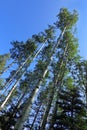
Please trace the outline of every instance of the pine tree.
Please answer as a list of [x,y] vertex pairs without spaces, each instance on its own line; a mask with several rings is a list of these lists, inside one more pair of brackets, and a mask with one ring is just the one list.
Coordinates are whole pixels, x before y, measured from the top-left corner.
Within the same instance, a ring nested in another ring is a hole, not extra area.
[[[57,114],[55,123],[54,128],[56,130],[56,129],[67,130],[67,129],[70,130],[85,130],[87,129],[86,124],[86,120],[85,118],[86,114],[86,110],[85,105],[82,99],[83,98],[80,91],[79,91],[78,87],[76,87],[72,86],[73,87],[69,89],[69,85],[67,90],[67,88],[66,88],[59,93],[59,100],[58,102],[60,110],[59,110]],[[68,86],[69,84],[71,85],[71,83],[69,83],[69,80],[68,82]]]
[[[37,124],[37,129],[44,130],[44,129],[51,130],[51,127],[53,127],[54,122],[56,118],[54,118],[58,111],[61,109],[63,110],[62,106],[59,107],[58,100],[62,101],[65,99],[60,98],[61,93],[62,95],[61,89],[63,88],[65,80],[67,80],[67,76],[71,74],[73,81],[75,77],[78,77],[78,73],[73,74],[73,68],[75,67],[77,58],[78,48],[78,42],[76,38],[74,36],[72,30],[74,30],[74,26],[76,23],[78,19],[78,15],[76,11],[74,9],[73,13],[69,12],[66,8],[62,8],[57,16],[57,20],[53,26],[49,25],[47,29],[43,32],[42,32],[37,35],[33,35],[31,39],[28,39],[25,43],[23,42],[17,42],[19,41],[12,42],[13,47],[14,48],[10,49],[11,57],[13,59],[13,63],[16,62],[15,65],[16,65],[15,69],[11,71],[9,76],[6,81],[6,83],[3,90],[3,93],[5,96],[1,102],[1,108],[0,108],[2,113],[0,117],[1,123],[4,122],[4,124],[0,125],[2,129],[3,130],[9,130],[13,128],[15,130],[21,130],[25,128],[26,127],[30,129],[34,129],[35,128],[35,124]],[[64,89],[62,94],[66,94],[66,91],[71,93],[70,89]],[[84,112],[83,117],[85,115],[85,111],[83,107],[82,106],[83,114]],[[63,105],[67,105],[67,100],[69,99],[66,99],[66,104]],[[60,31],[60,34],[58,38],[57,35],[59,34]],[[49,124],[49,126],[47,129],[47,124]],[[79,123],[78,126],[75,126],[76,128],[79,127]],[[84,121],[82,125],[86,124],[85,123]],[[68,82],[69,84],[68,85],[70,86],[70,82]],[[34,115],[33,111],[34,113],[35,111],[35,117]],[[74,97],[77,94],[75,93]],[[37,98],[39,95],[39,99]],[[39,125],[38,127],[38,123],[39,121]],[[78,72],[78,68],[77,71],[75,72]],[[29,122],[27,121],[32,120]],[[74,91],[73,88],[72,91]],[[29,115],[31,114],[32,116]]]

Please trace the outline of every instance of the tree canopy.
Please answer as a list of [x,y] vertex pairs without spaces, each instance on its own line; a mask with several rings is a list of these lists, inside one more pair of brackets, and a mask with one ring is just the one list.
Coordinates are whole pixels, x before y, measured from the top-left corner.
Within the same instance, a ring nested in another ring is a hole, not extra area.
[[87,125],[86,127],[87,119],[87,61],[82,59],[79,54],[78,45],[78,40],[75,34],[73,33],[75,29],[76,23],[78,19],[78,14],[76,10],[72,12],[65,8],[61,8],[59,14],[58,12],[57,19],[53,25],[48,25],[48,28],[41,32],[37,34],[33,34],[31,38],[29,38],[26,42],[20,41],[15,41],[11,42],[12,46],[10,50],[9,55],[7,54],[0,57],[1,64],[0,65],[0,72],[1,76],[6,75],[4,81],[0,81],[0,89],[1,93],[0,98],[0,129],[3,130],[62,130],[87,130]]

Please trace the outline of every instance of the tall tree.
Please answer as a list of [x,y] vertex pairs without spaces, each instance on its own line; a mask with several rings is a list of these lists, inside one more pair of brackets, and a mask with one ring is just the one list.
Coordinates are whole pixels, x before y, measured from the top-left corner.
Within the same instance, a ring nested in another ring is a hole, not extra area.
[[[47,29],[43,32],[42,32],[37,35],[33,35],[31,39],[28,39],[25,43],[23,42],[17,42],[19,41],[12,42],[13,47],[10,51],[13,62],[16,61],[16,66],[14,70],[10,72],[10,74],[8,78],[5,86],[2,92],[5,96],[1,102],[1,110],[3,111],[0,117],[1,119],[1,124],[4,120],[5,123],[2,125],[0,125],[4,130],[7,129],[21,130],[26,126],[31,129],[35,128],[35,122],[37,125],[39,120],[40,125],[37,128],[42,130],[46,129],[50,130],[53,125],[56,118],[54,118],[57,113],[60,109],[59,104],[58,106],[59,95],[61,92],[62,87],[64,87],[64,81],[68,78],[65,78],[69,75],[72,76],[72,79],[76,78],[78,74],[73,74],[73,69],[75,66],[78,50],[78,42],[76,38],[75,38],[73,34],[74,26],[76,23],[78,19],[78,15],[76,11],[74,9],[73,13],[69,12],[66,8],[62,8],[57,16],[57,20],[53,26],[49,25],[48,29]],[[33,120],[31,126],[30,123],[26,124],[27,120],[30,120],[28,119]],[[32,119],[33,116],[29,117],[30,113],[33,115],[33,112],[35,112],[35,117]],[[66,90],[72,92],[68,89],[64,89],[63,93]],[[41,102],[38,102],[38,95],[40,95],[39,100]],[[56,34],[59,34],[60,31],[60,34],[58,38]],[[34,104],[37,99],[37,105]],[[76,72],[78,73],[81,72],[77,70]],[[38,121],[37,122],[37,118],[39,118]],[[48,123],[49,127],[47,128]],[[6,125],[6,128],[3,126]],[[36,111],[33,109],[37,109]],[[5,121],[5,117],[7,117],[6,119]]]
[[[59,38],[57,39],[57,43],[55,44],[53,48],[53,53],[52,51],[50,57],[49,62],[47,68],[44,72],[42,77],[39,83],[40,86],[42,82],[42,80],[45,76],[46,73],[48,69],[48,66],[52,63],[50,62],[51,60],[53,55],[54,55],[57,48],[60,42],[62,37],[63,37],[63,35],[66,30],[69,31],[75,23],[77,20],[77,14],[74,10],[74,13],[72,14],[66,9],[61,9],[59,14],[58,17],[59,21],[57,22],[56,23],[56,27],[57,27],[61,29],[61,34]],[[25,105],[24,110],[23,112],[26,114],[22,115],[22,118],[20,118],[15,127],[15,129],[17,129],[21,130],[23,127],[23,122],[25,122],[28,116],[29,115],[27,115],[30,109],[30,104],[32,103],[33,99],[35,99],[35,95],[38,93],[36,93],[39,89],[40,88],[35,89],[34,94],[31,95],[33,95],[31,99],[32,99],[31,101],[29,98],[29,103],[27,102],[29,105],[29,106],[26,107]],[[68,25],[67,23],[68,20]],[[60,23],[61,21],[61,25]],[[25,111],[27,112],[24,112]]]

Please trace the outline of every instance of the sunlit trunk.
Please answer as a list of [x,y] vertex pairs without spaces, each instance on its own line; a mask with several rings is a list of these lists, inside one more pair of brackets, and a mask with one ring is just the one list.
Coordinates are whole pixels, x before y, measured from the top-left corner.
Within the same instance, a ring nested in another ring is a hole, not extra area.
[[[6,98],[3,102],[0,107],[0,110],[2,110],[10,98],[12,94],[16,88],[18,84],[21,79],[21,76],[16,82],[8,94]],[[23,72],[22,75],[23,76],[25,72]]]
[[27,104],[25,104],[25,106],[23,110],[23,115],[22,116],[17,122],[15,126],[15,130],[22,130],[24,123],[27,119],[30,111],[31,106],[37,94],[38,93],[44,78],[45,78],[46,75],[48,71],[48,67],[50,66],[52,61],[52,57],[56,49],[60,44],[61,37],[63,36],[66,29],[65,27],[62,33],[61,33],[56,44],[54,45],[53,50],[50,57],[49,63],[46,69],[43,74],[42,78],[39,83],[35,90],[33,92],[31,96],[31,98],[29,98]]
[[[26,64],[30,58],[31,56],[32,55],[28,56],[28,58],[23,62],[21,66],[19,66],[19,67],[15,73],[13,76],[12,74],[12,76],[9,80],[5,85],[6,86],[10,87],[9,86],[11,85],[14,78],[22,69],[24,66],[25,64],[26,66]],[[38,55],[43,48],[45,44],[44,42],[43,44],[40,48],[36,53],[34,57],[33,57],[31,62],[35,61],[34,60]],[[29,67],[29,66],[28,65],[28,67]]]
[[[5,100],[2,104],[0,108],[0,109],[4,109],[3,108],[11,96],[17,85],[21,79],[25,72],[21,75],[21,76],[16,82],[15,84],[10,91]],[[10,85],[8,86],[10,87],[12,81],[17,74],[23,67],[27,62],[29,60],[30,56],[25,60],[25,61],[18,69],[16,72],[6,84],[6,86]],[[40,52],[44,46],[45,45],[44,43],[38,51],[33,58],[32,62],[34,59],[35,59]],[[8,88],[5,88],[7,89],[3,92],[6,92]]]
[[[49,128],[47,128],[47,130],[51,130],[51,128],[52,128],[55,120],[55,118],[57,113],[57,109],[58,109],[58,100],[59,98],[58,97],[59,96],[59,93],[61,90],[62,81],[64,77],[64,72],[63,73],[62,67],[64,63],[66,65],[68,59],[68,57],[66,57],[66,61],[65,62],[62,60],[59,68],[60,68],[60,72],[58,72],[57,76],[56,76],[56,80],[55,80],[55,88],[56,88],[55,95],[56,95],[56,100],[54,101],[54,107],[53,107],[52,114],[51,115],[49,114],[47,119],[49,121]],[[68,48],[68,42],[66,46],[64,51],[63,57],[65,57]],[[62,70],[62,74],[61,74],[61,70]],[[60,75],[61,75],[61,76]]]

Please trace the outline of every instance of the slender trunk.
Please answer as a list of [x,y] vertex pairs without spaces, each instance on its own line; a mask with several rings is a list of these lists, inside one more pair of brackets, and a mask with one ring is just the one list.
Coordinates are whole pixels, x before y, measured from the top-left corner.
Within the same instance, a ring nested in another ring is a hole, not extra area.
[[[52,109],[52,112],[51,115],[49,113],[47,119],[48,122],[47,123],[49,123],[49,128],[47,128],[47,130],[51,130],[51,129],[53,130],[53,125],[55,121],[55,118],[57,114],[57,110],[58,110],[58,100],[59,100],[59,92],[61,91],[62,81],[63,80],[63,75],[60,77],[60,72],[56,78],[57,78],[57,80],[55,80],[54,88],[55,87],[55,94],[53,100],[54,103],[53,103],[53,109]],[[55,96],[56,96],[56,99],[55,99]],[[63,73],[63,74],[65,74]]]
[[15,126],[15,130],[18,130],[16,129],[21,130],[22,130],[24,122],[25,122],[28,117],[30,110],[32,104],[39,90],[44,78],[45,78],[46,75],[48,71],[48,67],[50,66],[52,61],[52,57],[54,53],[56,48],[59,46],[61,37],[62,37],[64,33],[66,28],[64,28],[64,31],[60,34],[59,38],[60,37],[58,40],[56,45],[54,46],[53,51],[50,58],[49,63],[46,69],[43,74],[42,78],[39,83],[39,84],[33,92],[31,96],[31,99],[28,99],[27,105],[26,103],[25,106],[23,110],[23,115],[22,116],[18,121]]
[[86,69],[86,83],[85,90],[86,102],[86,117],[87,115],[87,66]]
[[[48,116],[48,120],[50,119],[50,121],[49,121],[50,123],[49,122],[50,125],[49,128],[47,130],[51,130],[51,128],[53,128],[53,125],[55,121],[55,118],[57,114],[57,110],[58,110],[58,100],[59,100],[59,92],[61,91],[61,87],[62,87],[62,81],[63,81],[64,73],[62,73],[62,76],[59,78],[59,73],[57,77],[58,77],[55,83],[55,87],[57,87],[55,95],[57,95],[56,100],[54,106],[53,112],[52,114],[51,117]],[[59,79],[58,79],[59,78]]]
[[[52,128],[55,121],[55,118],[57,114],[58,107],[59,93],[61,91],[62,83],[64,77],[64,73],[63,72],[60,78],[58,74],[58,77],[56,81],[55,86],[56,87],[57,87],[56,93],[55,94],[57,95],[54,107],[53,113],[51,118],[49,119],[51,119],[50,122],[50,126],[48,130],[50,130]],[[63,69],[62,71],[64,72]]]
[[26,94],[27,90],[27,86],[24,92],[21,96],[19,100],[18,101],[17,105],[16,106],[17,109],[20,107],[22,99],[23,99]]
[[24,97],[25,96],[27,91],[27,86],[23,94],[20,96],[16,106],[13,111],[13,113],[12,117],[14,117],[19,108],[20,108],[21,102]]
[[[55,82],[55,86],[56,90],[55,95],[57,95],[56,100],[54,106],[53,112],[51,116],[51,119],[49,115],[48,117],[48,121],[50,118],[50,122],[49,120],[50,124],[49,122],[50,125],[48,129],[46,130],[51,130],[51,129],[53,126],[57,112],[58,106],[58,102],[57,104],[58,100],[58,97],[60,89],[61,91],[61,86],[64,75],[64,71],[62,74],[62,76],[60,76],[61,72],[60,72],[58,72]],[[64,51],[63,57],[65,57],[68,47],[68,42]],[[60,71],[61,71],[62,67],[64,63],[63,59],[60,65]],[[68,59],[66,56],[66,60],[65,65],[66,65]],[[58,86],[59,86],[59,87],[58,88]]]
[[37,116],[42,105],[42,103],[40,103],[40,104],[35,115],[34,119],[30,128],[30,130],[34,129],[33,128],[33,126],[37,117]]
[[[53,129],[53,125],[55,121],[55,118],[57,114],[58,106],[59,92],[61,88],[61,85],[62,81],[59,81],[58,85],[57,83],[57,88],[55,92],[56,98],[56,100],[54,100],[53,109],[52,110],[52,114],[48,114],[47,120],[48,122],[47,123],[49,124],[49,128],[47,128],[47,130],[51,130],[52,127]],[[59,85],[59,89],[58,87]],[[56,86],[55,87],[56,89]]]
[[[6,98],[3,102],[0,107],[0,110],[2,110],[10,98],[15,89],[16,89],[17,85],[21,79],[21,76],[16,82],[8,94]],[[25,72],[23,72],[22,75],[23,76]]]
[[[15,72],[15,74],[12,76],[11,79],[5,84],[5,86],[8,86],[7,88],[2,92],[5,93],[7,91],[8,87],[10,87],[11,84],[13,79],[14,79],[14,78],[17,74],[23,67],[27,62],[29,60],[30,56],[25,60],[25,62],[23,62],[23,64],[18,68],[18,70]],[[44,46],[45,44],[44,42],[40,49],[37,52],[34,57],[33,57],[32,62],[37,56],[40,52]],[[17,83],[18,84],[18,82]],[[8,85],[9,85],[9,86]]]
[[74,122],[73,124],[74,118],[74,97],[72,97],[71,104],[71,113],[70,111],[71,115],[72,122],[71,126],[71,130],[72,130],[76,129],[74,127]]
[[[35,89],[34,88],[30,95],[30,98],[29,98],[24,106],[23,113],[22,117],[19,119],[15,126],[15,130],[18,130],[16,129],[21,130],[22,130],[24,122],[25,122],[28,117],[30,110],[31,107],[36,95],[37,95],[38,92],[40,88],[41,83],[42,85],[42,80],[41,81],[40,79],[39,83]],[[46,69],[43,75],[42,79],[43,79],[47,73],[48,69]]]
[[51,106],[54,95],[54,88],[52,88],[51,94],[50,94],[47,106],[44,114],[43,117],[40,127],[40,130],[45,130],[45,126],[47,121],[47,119]]
[[[19,66],[18,70],[15,72],[15,74],[11,77],[11,79],[4,85],[9,87],[10,86],[14,78],[22,68],[24,67],[24,65],[27,63],[31,56],[28,56],[28,58],[23,63],[21,66]],[[40,49],[36,52],[35,56],[33,57],[32,62],[34,61],[35,58],[37,57],[40,52],[42,50],[45,44],[44,42]],[[29,67],[29,66],[28,66]],[[9,86],[8,85],[9,85]],[[7,90],[7,89],[6,90]]]

